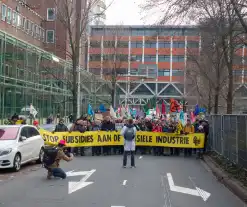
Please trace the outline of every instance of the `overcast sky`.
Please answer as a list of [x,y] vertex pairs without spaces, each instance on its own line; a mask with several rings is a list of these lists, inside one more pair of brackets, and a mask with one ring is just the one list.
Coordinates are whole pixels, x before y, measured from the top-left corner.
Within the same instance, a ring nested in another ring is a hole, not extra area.
[[140,25],[144,24],[144,22],[141,18],[141,11],[138,7],[138,5],[142,2],[144,2],[141,0],[106,0],[106,5],[108,5],[113,1],[112,5],[107,9],[106,14],[106,24],[111,25],[117,24],[132,25]]

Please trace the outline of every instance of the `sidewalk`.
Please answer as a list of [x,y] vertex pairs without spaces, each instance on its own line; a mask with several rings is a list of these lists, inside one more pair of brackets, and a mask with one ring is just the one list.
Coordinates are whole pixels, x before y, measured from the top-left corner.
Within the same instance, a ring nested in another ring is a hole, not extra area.
[[247,203],[247,187],[243,185],[240,181],[234,178],[233,175],[230,174],[223,170],[221,166],[216,163],[210,156],[206,155],[205,154],[204,159],[205,163],[208,165],[214,175],[215,175],[219,182],[223,183],[228,189],[229,189],[237,196],[246,203]]

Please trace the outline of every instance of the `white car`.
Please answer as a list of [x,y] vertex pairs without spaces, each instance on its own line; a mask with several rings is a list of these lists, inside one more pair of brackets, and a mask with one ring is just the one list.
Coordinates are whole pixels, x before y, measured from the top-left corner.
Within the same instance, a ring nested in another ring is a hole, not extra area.
[[0,125],[0,169],[7,168],[12,168],[16,171],[20,171],[21,165],[33,161],[37,161],[38,163],[42,161],[44,153],[44,141],[42,137],[36,127],[29,125]]

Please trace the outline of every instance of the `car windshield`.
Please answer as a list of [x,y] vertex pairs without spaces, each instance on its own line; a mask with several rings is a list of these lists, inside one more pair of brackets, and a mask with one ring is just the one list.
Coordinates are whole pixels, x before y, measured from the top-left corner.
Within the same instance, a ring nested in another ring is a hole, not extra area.
[[14,140],[18,137],[17,136],[19,129],[18,127],[0,127],[0,141],[3,140]]

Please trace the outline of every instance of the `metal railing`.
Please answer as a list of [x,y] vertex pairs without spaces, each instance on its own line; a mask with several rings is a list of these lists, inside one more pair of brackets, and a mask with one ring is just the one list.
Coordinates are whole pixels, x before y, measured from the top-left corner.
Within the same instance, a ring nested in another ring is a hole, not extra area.
[[212,115],[208,117],[208,119],[210,124],[210,128],[208,140],[208,145],[209,149],[216,152],[226,158],[230,161],[246,169],[247,169],[247,115]]

